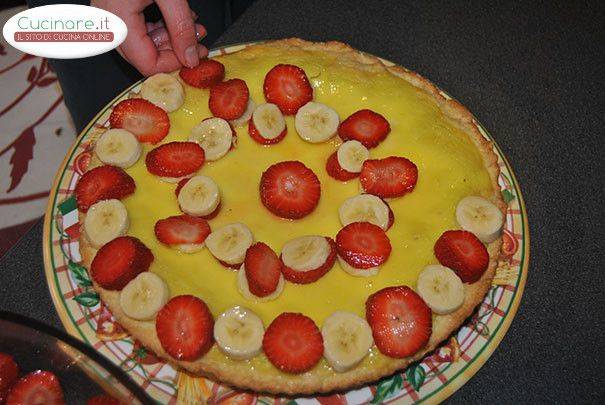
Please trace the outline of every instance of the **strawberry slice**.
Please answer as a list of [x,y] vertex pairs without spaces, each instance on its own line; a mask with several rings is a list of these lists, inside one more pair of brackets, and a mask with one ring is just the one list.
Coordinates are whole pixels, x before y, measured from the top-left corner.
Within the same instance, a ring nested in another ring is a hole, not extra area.
[[260,189],[261,201],[269,211],[280,217],[290,219],[298,219],[307,215],[313,211],[319,202],[321,191],[320,182],[314,172],[299,161],[283,161],[275,164],[269,167],[261,176]]
[[381,115],[369,109],[362,109],[352,114],[348,118],[341,122],[338,128],[338,133],[343,141],[352,140],[356,140],[362,143],[366,148],[370,149],[375,147],[386,138],[390,130],[390,126],[387,120]]
[[192,68],[184,67],[179,71],[179,75],[184,82],[196,88],[209,88],[219,83],[224,79],[225,73],[224,65],[217,61],[212,59],[202,59],[197,66]]
[[240,117],[245,112],[249,97],[249,91],[245,82],[240,79],[232,79],[217,84],[210,89],[209,108],[213,115],[228,120],[232,120]]
[[0,353],[0,404],[4,404],[10,389],[17,380],[19,373],[19,368],[12,356],[5,353]]
[[383,200],[383,201],[387,206],[389,211],[388,214],[388,222],[386,231],[387,230],[388,230],[393,226],[395,218],[394,219],[394,214],[390,206],[387,202]]
[[406,158],[393,156],[382,159],[372,159],[366,160],[363,164],[360,176],[360,181],[364,191],[382,198],[391,198],[400,197],[413,190],[416,184],[418,176],[418,171],[416,165]]
[[105,165],[94,168],[87,172],[79,179],[75,189],[75,194],[78,207],[82,212],[87,212],[90,207],[95,203],[101,200],[110,199],[121,199],[135,192],[136,186],[134,180],[123,169],[113,166]]
[[285,115],[295,115],[298,109],[313,99],[313,90],[304,70],[299,67],[287,64],[278,64],[271,69],[265,77],[263,89],[266,100],[270,103],[276,104]]
[[146,157],[146,162],[147,170],[152,174],[162,177],[169,177],[176,178],[193,174],[200,169],[205,160],[205,156],[203,148],[194,142],[171,142],[159,146],[149,152]]
[[140,273],[148,270],[151,263],[154,259],[154,257],[150,250],[138,239],[130,236],[122,236],[113,240],[101,247],[95,256],[91,264],[91,272],[93,280],[102,287],[109,290],[120,290]]
[[287,127],[275,138],[272,139],[264,138],[260,133],[254,124],[252,118],[248,122],[248,132],[252,139],[258,143],[264,145],[270,145],[278,143],[284,139],[287,134]]
[[263,349],[265,354],[271,363],[279,369],[288,373],[301,373],[310,369],[318,363],[323,354],[323,339],[320,331],[312,319],[299,313],[283,313],[274,319],[265,332],[263,340]]
[[257,242],[247,249],[244,264],[245,272],[249,287],[250,292],[256,296],[261,297],[268,296],[276,290],[281,276],[281,271],[283,264],[274,251],[267,245],[261,242]]
[[198,359],[212,347],[214,320],[210,311],[205,302],[198,298],[190,295],[182,295],[171,298],[158,313],[156,319],[156,331],[162,347],[169,355],[178,360],[191,361]]
[[483,243],[472,233],[464,230],[455,230],[453,231],[447,231],[442,234],[435,244],[434,249],[435,256],[443,266],[450,268],[456,272],[463,282],[472,283],[478,281],[486,270],[489,264],[489,255],[487,250]]
[[63,392],[58,379],[56,375],[48,371],[43,371],[39,370],[30,373],[18,380],[11,390],[7,398],[6,405],[20,405],[24,404],[33,405],[61,405],[65,403]]
[[366,302],[366,318],[370,325],[376,346],[385,355],[396,358],[403,358],[414,354],[426,345],[432,332],[432,317],[431,310],[418,294],[405,285],[385,288],[369,296]]
[[353,173],[346,170],[341,167],[338,161],[337,152],[331,154],[326,163],[326,170],[329,175],[337,180],[342,181],[346,181],[350,180],[359,176],[359,173]]
[[308,284],[316,281],[325,275],[333,267],[337,257],[337,253],[336,244],[332,238],[326,237],[330,246],[331,250],[324,264],[315,269],[307,271],[297,271],[288,267],[283,264],[282,271],[285,279],[296,284]]
[[157,221],[155,225],[154,230],[157,239],[162,243],[167,245],[196,244],[202,244],[211,231],[208,222],[204,219],[183,214],[184,215],[173,216],[163,219]]
[[120,401],[119,400],[108,395],[99,395],[92,397],[87,400],[86,405],[120,405]]
[[391,246],[390,241],[384,230],[378,226],[367,222],[355,222],[347,225],[339,231],[336,237],[337,250],[340,257],[353,267],[359,269],[366,269],[378,266],[386,262],[391,252]]
[[170,128],[170,121],[168,115],[163,109],[144,99],[138,98],[122,100],[114,107],[109,119],[111,128],[123,128],[134,134],[140,142],[143,142],[155,144],[163,140],[168,133]]

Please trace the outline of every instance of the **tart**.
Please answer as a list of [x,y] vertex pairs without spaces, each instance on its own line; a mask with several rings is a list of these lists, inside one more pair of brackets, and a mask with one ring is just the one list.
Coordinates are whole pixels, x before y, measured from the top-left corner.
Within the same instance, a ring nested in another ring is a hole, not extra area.
[[482,300],[492,281],[501,247],[501,230],[505,209],[497,181],[499,171],[491,144],[478,132],[472,115],[456,101],[444,98],[435,86],[419,75],[397,66],[385,66],[380,60],[337,42],[317,43],[288,39],[249,46],[239,51],[202,61],[197,68],[148,77],[136,94],[114,106],[109,125],[95,136],[95,157],[75,188],[82,227],[80,242],[83,264],[90,270],[94,286],[119,323],[145,346],[176,367],[244,389],[288,395],[319,393],[352,388],[393,373],[435,349],[455,331]]

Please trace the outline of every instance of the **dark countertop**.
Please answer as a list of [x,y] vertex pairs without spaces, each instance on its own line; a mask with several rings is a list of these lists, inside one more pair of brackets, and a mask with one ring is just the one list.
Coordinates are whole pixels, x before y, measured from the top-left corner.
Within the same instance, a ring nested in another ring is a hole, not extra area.
[[[218,45],[272,38],[299,37],[310,40],[340,40],[359,49],[386,58],[423,74],[467,106],[494,136],[512,165],[523,191],[529,216],[531,240],[531,256],[528,282],[518,314],[498,349],[473,378],[451,397],[451,403],[601,402],[605,401],[605,346],[602,331],[605,327],[603,229],[604,221],[603,140],[604,114],[602,93],[604,89],[605,8],[602,2],[592,4],[523,2],[513,5],[502,2],[459,2],[279,0],[256,2],[220,39]],[[40,222],[0,263],[0,308],[28,315],[56,326],[60,325],[49,296],[43,273]]]

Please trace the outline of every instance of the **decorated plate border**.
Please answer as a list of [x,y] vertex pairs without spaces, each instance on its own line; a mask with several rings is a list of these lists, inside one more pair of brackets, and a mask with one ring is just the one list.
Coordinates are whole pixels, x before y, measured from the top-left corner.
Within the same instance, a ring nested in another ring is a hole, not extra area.
[[[119,366],[154,399],[161,403],[273,404],[288,405],[302,404],[343,405],[366,403],[413,403],[420,402],[437,403],[448,397],[472,377],[496,349],[509,327],[520,303],[527,276],[529,257],[529,237],[527,217],[523,200],[518,184],[510,166],[500,149],[480,123],[475,123],[485,137],[493,143],[501,172],[499,182],[504,199],[508,205],[504,233],[504,243],[493,285],[479,307],[454,336],[433,353],[399,373],[388,377],[370,386],[329,396],[298,398],[282,398],[237,391],[208,379],[192,377],[159,360],[131,338],[113,318],[94,291],[87,270],[80,265],[78,213],[73,192],[78,179],[84,171],[92,155],[91,139],[107,126],[111,107],[139,88],[140,81],[124,91],[104,108],[80,134],[58,170],[48,203],[44,224],[43,247],[46,278],[55,307],[66,331],[93,347]],[[210,52],[211,56],[235,52],[253,44],[247,43],[216,49]],[[389,66],[392,62],[381,60]]]

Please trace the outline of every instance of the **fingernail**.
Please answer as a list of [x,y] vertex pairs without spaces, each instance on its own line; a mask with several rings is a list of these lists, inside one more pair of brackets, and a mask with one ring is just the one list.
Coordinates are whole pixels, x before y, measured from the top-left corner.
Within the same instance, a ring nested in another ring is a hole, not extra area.
[[199,63],[199,59],[196,45],[192,45],[185,49],[185,59],[187,66],[191,68],[197,66]]

